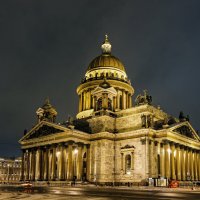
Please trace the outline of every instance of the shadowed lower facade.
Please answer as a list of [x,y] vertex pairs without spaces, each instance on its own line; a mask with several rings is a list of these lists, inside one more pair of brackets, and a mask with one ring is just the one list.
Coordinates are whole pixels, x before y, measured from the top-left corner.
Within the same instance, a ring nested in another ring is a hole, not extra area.
[[75,119],[69,118],[65,123],[56,123],[57,112],[47,99],[42,107],[36,111],[38,119],[38,123],[19,140],[22,150],[22,171],[21,179],[35,181],[70,181],[74,179],[98,183],[123,183],[128,182],[132,183],[145,182],[150,178],[160,178],[173,179],[185,181],[190,180],[200,180],[200,139],[198,135],[191,125],[188,118],[181,113],[178,119],[166,113],[158,106],[152,105],[152,98],[147,91],[137,96],[134,105],[132,101],[134,90],[126,73],[123,63],[117,58],[111,54],[111,45],[106,35],[105,40],[101,47],[102,49],[102,54],[95,58],[89,65],[85,75],[77,89],[77,93],[79,97],[78,113]]

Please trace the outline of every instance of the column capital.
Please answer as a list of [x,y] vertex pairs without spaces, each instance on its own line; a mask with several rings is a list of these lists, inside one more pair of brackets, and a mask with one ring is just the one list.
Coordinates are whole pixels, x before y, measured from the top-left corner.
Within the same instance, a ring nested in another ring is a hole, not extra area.
[[73,143],[75,142],[71,140],[69,141],[68,141],[65,143],[67,146],[75,144]]
[[57,146],[59,147],[61,147],[65,146],[66,143],[65,142],[61,142],[60,143],[59,142]]
[[175,147],[176,143],[173,142],[169,142],[170,146],[171,147]]
[[179,145],[180,149],[181,149],[185,150],[185,146],[181,144]]
[[51,145],[45,145],[44,148],[45,150],[50,149]]
[[79,142],[77,143],[78,147],[83,147],[84,145],[84,143]]
[[181,145],[179,143],[175,143],[175,146],[176,148],[180,148]]
[[193,153],[197,152],[195,151],[197,150],[192,148],[191,150]]
[[170,144],[171,141],[166,139],[162,140],[162,142],[164,145],[169,144]]
[[190,152],[192,152],[193,149],[190,147],[186,147],[184,148]]
[[161,143],[158,141],[154,141],[155,146],[156,146]]
[[152,142],[155,142],[150,138],[149,137],[147,141],[149,142],[150,145]]
[[169,146],[175,146],[177,143],[173,141],[168,140],[170,141],[167,142],[171,145]]

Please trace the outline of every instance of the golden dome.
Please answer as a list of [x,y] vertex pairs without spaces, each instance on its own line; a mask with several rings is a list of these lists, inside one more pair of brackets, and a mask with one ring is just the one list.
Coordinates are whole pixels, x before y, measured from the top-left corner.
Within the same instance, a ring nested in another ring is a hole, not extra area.
[[88,71],[95,68],[100,68],[109,67],[116,68],[125,72],[125,68],[121,61],[117,58],[115,56],[111,55],[111,49],[112,47],[109,41],[108,42],[108,37],[109,36],[105,35],[105,40],[101,47],[102,51],[102,54],[94,59],[92,61],[89,65],[87,71]]
[[114,56],[110,54],[103,54],[99,56],[94,59],[93,60],[89,65],[87,70],[89,71],[90,70],[96,68],[111,67],[119,69],[125,72],[125,70],[124,66],[120,60]]

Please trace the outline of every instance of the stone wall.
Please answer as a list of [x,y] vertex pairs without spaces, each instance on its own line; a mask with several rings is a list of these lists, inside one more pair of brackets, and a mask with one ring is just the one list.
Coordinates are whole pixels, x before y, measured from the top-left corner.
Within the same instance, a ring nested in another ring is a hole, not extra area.
[[[99,183],[111,183],[116,182],[114,183],[125,182],[123,183],[132,182],[144,182],[150,177],[157,176],[156,172],[157,168],[156,157],[157,159],[156,147],[153,142],[146,137],[139,137],[137,131],[131,131],[133,132],[115,134],[111,133],[106,133],[111,135],[110,139],[103,139],[95,140],[91,142],[91,181]],[[131,169],[129,173],[127,173],[125,163],[125,158],[127,154],[131,155]],[[145,134],[148,134],[149,129],[144,130]],[[125,139],[119,139],[121,134]],[[107,135],[104,133],[100,133],[97,135]],[[137,133],[138,137],[134,137]],[[127,139],[123,136],[127,135]],[[128,139],[131,135],[133,137]]]
[[115,128],[115,118],[108,116],[97,116],[99,117],[94,117],[90,119],[88,119],[89,125],[92,133],[96,133],[108,131],[106,132],[114,132]]

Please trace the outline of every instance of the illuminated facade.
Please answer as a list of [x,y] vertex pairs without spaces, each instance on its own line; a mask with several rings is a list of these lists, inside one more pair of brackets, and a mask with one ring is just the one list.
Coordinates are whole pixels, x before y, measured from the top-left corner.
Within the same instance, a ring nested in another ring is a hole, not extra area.
[[0,182],[18,182],[20,180],[21,176],[21,157],[19,157],[15,159],[1,158],[0,159]]
[[111,45],[106,35],[105,40],[101,47],[102,49],[102,54],[94,59],[89,65],[84,78],[76,90],[79,97],[79,111],[75,120],[70,119],[65,123],[61,124],[55,122],[57,113],[48,99],[42,107],[37,110],[38,122],[33,128],[20,139],[20,143],[23,151],[22,162],[22,180],[58,181],[70,181],[74,179],[100,183],[112,183],[117,184],[128,182],[136,183],[141,182],[146,182],[148,178],[160,178],[175,179],[184,181],[189,180],[200,180],[200,138],[190,124],[188,118],[181,113],[178,120],[160,109],[160,107],[152,105],[152,98],[145,90],[143,95],[137,95],[134,106],[132,103],[132,97],[134,93],[134,89],[129,80],[122,62],[111,54]]

